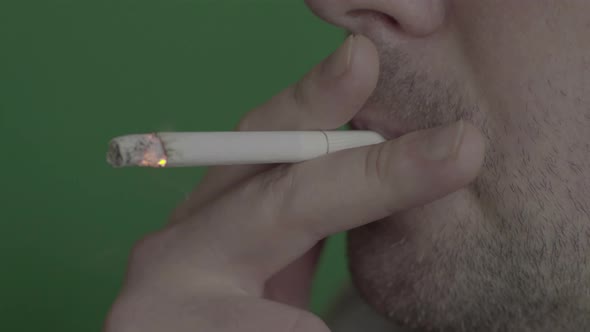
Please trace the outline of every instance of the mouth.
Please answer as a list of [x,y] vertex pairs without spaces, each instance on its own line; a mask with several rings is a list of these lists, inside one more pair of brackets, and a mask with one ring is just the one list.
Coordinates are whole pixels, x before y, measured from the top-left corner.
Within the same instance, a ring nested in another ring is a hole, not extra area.
[[364,112],[362,112],[350,121],[350,125],[353,130],[370,130],[378,133],[382,136],[387,140],[392,140],[400,137],[412,131],[405,129],[400,126],[390,119],[380,119],[373,117],[365,116]]

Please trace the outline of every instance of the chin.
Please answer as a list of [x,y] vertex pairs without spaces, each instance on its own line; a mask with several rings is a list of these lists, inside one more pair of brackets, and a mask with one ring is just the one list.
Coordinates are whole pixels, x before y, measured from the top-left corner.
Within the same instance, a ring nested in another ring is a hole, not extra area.
[[[475,303],[486,303],[481,298],[486,296],[479,285],[485,285],[485,272],[496,264],[480,247],[488,242],[480,224],[477,205],[469,189],[463,189],[431,204],[394,215],[388,218],[351,231],[348,235],[348,247],[351,272],[355,286],[365,301],[383,316],[400,325],[425,330],[463,330],[460,325],[482,326],[477,313],[470,311],[481,309]],[[487,262],[491,266],[485,267],[479,262]]]
[[[590,285],[584,256],[575,254],[576,250],[564,235],[548,234],[553,237],[562,237],[560,242],[550,242],[545,233],[549,228],[519,217],[502,217],[489,200],[479,200],[482,184],[476,181],[472,185],[428,205],[393,215],[388,218],[351,231],[348,237],[348,252],[353,283],[361,296],[374,310],[394,323],[420,331],[576,331],[590,324],[588,293]],[[581,226],[570,223],[563,226],[564,234],[578,235]],[[555,243],[562,245],[557,251]]]

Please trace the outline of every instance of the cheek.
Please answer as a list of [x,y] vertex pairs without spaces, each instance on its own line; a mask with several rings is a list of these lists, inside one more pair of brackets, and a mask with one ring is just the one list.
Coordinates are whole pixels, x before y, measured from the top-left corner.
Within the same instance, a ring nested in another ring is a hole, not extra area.
[[[588,61],[584,67],[584,58],[588,59],[590,48],[590,40],[587,36],[590,29],[587,25],[587,14],[579,15],[573,5],[565,6],[559,1],[531,1],[490,0],[474,1],[454,1],[453,15],[450,19],[450,26],[458,41],[457,45],[470,72],[474,85],[490,111],[498,113],[509,113],[525,110],[527,100],[532,98],[543,99],[547,96],[544,90],[551,89],[540,85],[553,85],[565,91],[577,88],[570,83],[573,77],[580,77],[581,68],[588,71]],[[575,1],[564,1],[564,3],[572,3]]]

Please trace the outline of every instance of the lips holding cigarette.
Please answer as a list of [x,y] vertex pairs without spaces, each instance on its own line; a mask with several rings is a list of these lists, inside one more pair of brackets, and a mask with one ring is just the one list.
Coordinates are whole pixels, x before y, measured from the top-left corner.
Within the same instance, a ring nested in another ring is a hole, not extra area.
[[302,131],[276,132],[163,132],[159,133],[130,135],[114,138],[110,143],[107,160],[112,166],[117,167],[139,166],[144,167],[185,167],[223,165],[289,163],[299,162],[319,157],[323,155],[347,149],[377,144],[386,140],[376,132],[368,131]]

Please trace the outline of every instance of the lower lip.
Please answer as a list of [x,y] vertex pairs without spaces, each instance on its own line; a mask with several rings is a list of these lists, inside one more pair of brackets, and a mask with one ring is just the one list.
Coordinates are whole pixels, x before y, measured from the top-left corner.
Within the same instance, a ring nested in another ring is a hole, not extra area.
[[387,140],[392,140],[400,137],[404,135],[405,133],[399,130],[390,128],[384,128],[384,126],[375,126],[362,120],[353,119],[350,124],[353,130],[369,130],[377,132]]

